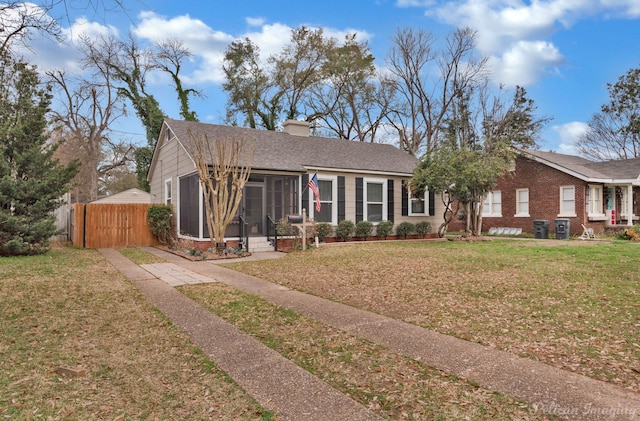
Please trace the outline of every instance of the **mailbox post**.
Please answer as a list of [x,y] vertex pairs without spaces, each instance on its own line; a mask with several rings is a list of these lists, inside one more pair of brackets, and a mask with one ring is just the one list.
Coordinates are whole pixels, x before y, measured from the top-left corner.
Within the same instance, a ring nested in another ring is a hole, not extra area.
[[293,226],[297,227],[301,231],[302,235],[302,250],[306,252],[306,228],[311,225],[308,220],[306,214],[306,209],[302,209],[302,216],[288,216],[288,222]]

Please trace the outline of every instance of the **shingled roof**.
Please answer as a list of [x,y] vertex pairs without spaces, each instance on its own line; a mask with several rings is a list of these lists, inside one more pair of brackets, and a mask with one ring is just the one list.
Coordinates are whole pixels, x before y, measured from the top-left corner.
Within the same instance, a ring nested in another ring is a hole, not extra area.
[[271,170],[297,172],[307,172],[309,168],[370,172],[375,172],[411,175],[417,164],[417,159],[391,145],[361,142],[313,136],[296,136],[288,133],[184,121],[167,119],[165,124],[181,142],[187,151],[193,155],[189,145],[190,136],[206,136],[209,140],[220,139],[235,139],[252,141],[254,147],[253,170]]
[[589,160],[581,157],[557,153],[527,149],[522,151],[524,155],[546,164],[555,168],[573,175],[584,180],[598,182],[640,182],[640,158],[599,162]]

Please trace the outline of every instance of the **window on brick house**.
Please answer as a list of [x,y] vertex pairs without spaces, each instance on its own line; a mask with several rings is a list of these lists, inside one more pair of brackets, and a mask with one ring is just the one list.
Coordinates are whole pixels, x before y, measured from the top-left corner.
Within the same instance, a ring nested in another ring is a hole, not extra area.
[[485,199],[482,211],[482,217],[502,217],[501,198],[501,191],[497,190],[488,193]]
[[569,217],[576,217],[575,208],[575,186],[560,186],[560,212],[558,216]]
[[588,185],[585,191],[586,196],[585,205],[587,214],[590,220],[602,220],[606,218],[605,214],[603,210],[603,190],[602,186],[598,185]]
[[529,217],[529,189],[516,189],[516,212],[515,217]]

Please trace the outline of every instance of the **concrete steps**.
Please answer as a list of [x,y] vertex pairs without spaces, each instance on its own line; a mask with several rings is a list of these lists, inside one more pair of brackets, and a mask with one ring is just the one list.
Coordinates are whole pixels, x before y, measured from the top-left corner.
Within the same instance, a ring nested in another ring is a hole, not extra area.
[[274,246],[271,241],[267,240],[267,237],[249,237],[249,247],[248,251],[252,253],[274,251]]

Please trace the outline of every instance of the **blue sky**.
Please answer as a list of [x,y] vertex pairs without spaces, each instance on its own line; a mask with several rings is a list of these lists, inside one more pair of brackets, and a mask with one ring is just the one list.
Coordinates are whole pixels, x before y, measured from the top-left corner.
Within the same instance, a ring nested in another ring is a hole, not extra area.
[[[195,56],[184,74],[186,84],[202,91],[207,97],[194,103],[200,121],[222,123],[226,98],[220,89],[221,76],[220,65],[224,50],[232,40],[248,36],[254,40],[265,54],[279,51],[288,39],[290,29],[303,25],[324,28],[327,33],[341,37],[348,32],[358,32],[360,40],[367,40],[379,66],[383,66],[393,33],[400,27],[422,28],[441,39],[456,27],[468,26],[478,31],[478,49],[480,54],[491,58],[493,80],[509,85],[522,85],[538,106],[539,114],[553,118],[542,134],[542,149],[574,154],[573,139],[584,130],[586,122],[608,100],[607,83],[613,83],[630,69],[640,67],[640,0],[457,0],[334,0],[311,2],[272,0],[206,0],[126,0],[128,11],[95,11],[84,8],[68,7],[68,18],[61,21],[71,40],[81,33],[111,33],[124,38],[129,30],[148,43],[178,37]],[[43,40],[34,46],[35,58],[41,68],[64,67],[71,69],[77,67],[72,47],[62,44],[55,45]],[[168,82],[158,75],[152,89],[171,118],[178,118],[177,104]],[[130,120],[120,126],[133,141],[145,142],[142,127]],[[66,13],[59,8],[53,12],[62,16]]]

